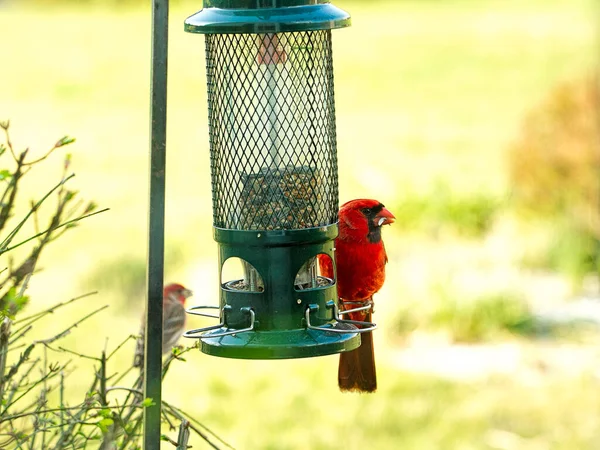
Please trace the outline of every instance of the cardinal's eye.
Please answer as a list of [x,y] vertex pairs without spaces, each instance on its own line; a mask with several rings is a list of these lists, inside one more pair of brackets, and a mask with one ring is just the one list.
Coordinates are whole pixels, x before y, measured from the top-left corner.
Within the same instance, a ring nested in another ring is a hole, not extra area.
[[364,215],[369,216],[371,213],[371,209],[369,208],[364,208],[360,211],[362,211]]

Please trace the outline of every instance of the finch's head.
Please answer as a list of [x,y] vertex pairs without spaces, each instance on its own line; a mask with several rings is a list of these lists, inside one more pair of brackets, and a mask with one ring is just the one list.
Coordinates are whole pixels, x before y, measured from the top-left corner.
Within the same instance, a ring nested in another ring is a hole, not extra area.
[[394,223],[395,217],[389,210],[387,210],[381,202],[371,199],[357,199],[344,203],[339,211],[340,229],[340,235],[352,235],[362,239],[366,238],[370,243],[377,243],[381,241],[381,226]]
[[192,291],[186,288],[180,284],[174,283],[169,284],[164,286],[163,296],[166,300],[168,298],[172,300],[178,301],[182,304],[185,304],[186,299],[192,296]]

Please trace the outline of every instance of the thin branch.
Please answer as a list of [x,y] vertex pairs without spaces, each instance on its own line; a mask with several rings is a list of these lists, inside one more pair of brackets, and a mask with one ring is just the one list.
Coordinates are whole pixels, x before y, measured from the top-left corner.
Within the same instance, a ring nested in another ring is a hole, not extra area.
[[43,316],[47,314],[54,313],[58,309],[64,306],[66,306],[74,302],[87,297],[98,293],[98,291],[93,291],[73,298],[65,302],[60,302],[49,308],[45,310],[26,317],[20,318],[14,321],[14,323],[21,323],[25,321],[33,320],[22,327],[29,325],[34,322],[38,320]]
[[39,158],[35,160],[28,162],[24,162],[23,165],[26,166],[31,166],[36,164],[44,160],[53,153],[56,149],[61,148],[55,144],[50,150],[48,150],[46,154]]
[[5,135],[5,139],[7,146],[16,162],[18,162],[18,160],[11,141],[9,131],[8,132],[10,122],[6,121],[1,124],[1,127],[4,131]]
[[[73,431],[78,424],[77,423],[73,423],[63,430],[60,435],[54,448],[54,450],[58,450],[62,449],[64,445],[66,440],[72,435]],[[71,416],[74,420],[75,419],[85,418],[89,410],[90,409],[84,408],[82,410],[81,406],[71,408],[67,407],[61,409]],[[98,383],[98,379],[95,376],[88,391],[89,392],[94,392]],[[86,397],[82,405],[85,406],[92,401],[90,397]],[[68,411],[71,409],[75,410],[79,409],[76,415],[74,416]],[[83,425],[79,423],[79,431],[74,435],[77,435],[81,429]]]
[[9,340],[11,335],[10,329],[11,327],[11,320],[6,316],[0,325],[0,404],[1,406],[4,395],[5,382],[6,382],[5,378],[6,364],[8,349],[10,342]]
[[93,311],[76,322],[63,331],[52,337],[47,339],[35,341],[34,344],[40,343],[45,345],[53,342],[64,337],[69,334],[72,329],[75,328],[84,321],[103,310],[109,307],[109,305],[105,305]]
[[[14,205],[14,204],[18,190],[18,183],[23,175],[21,169],[23,161],[26,155],[26,151],[22,153],[17,161],[17,168],[11,177],[11,181],[2,196],[0,203],[2,206],[0,209],[0,232],[4,229]],[[8,200],[5,204],[5,197],[9,196]]]
[[[200,427],[213,436],[224,445],[229,448],[233,450],[233,447],[221,438],[214,432],[196,419],[191,415],[185,412],[180,408],[174,406],[170,404],[163,400],[163,405],[177,413],[182,417],[184,417],[195,423]],[[204,436],[204,434],[191,425],[190,426],[196,433],[202,437]]]
[[[6,416],[3,414],[0,418],[0,423],[37,414],[47,413],[52,412],[58,412],[62,410],[67,411],[80,410],[84,404],[82,404],[71,407],[59,408],[52,408],[36,412],[25,412],[17,414]],[[87,409],[92,410],[113,409],[117,409],[117,406],[99,406],[90,405]],[[146,408],[145,406],[140,404],[130,406],[140,409]]]
[[[39,208],[48,197],[68,181],[76,175],[72,174],[66,178],[62,180],[49,191],[36,203],[34,208],[30,210],[13,230],[9,234],[0,245],[0,255],[8,250],[8,245],[33,213],[35,209]],[[16,248],[19,244],[11,248]],[[36,235],[34,238],[38,236]]]
[[183,420],[180,424],[178,436],[177,446],[177,450],[184,450],[193,447],[188,445],[188,441],[190,436],[189,428],[190,424],[188,420]]
[[[51,373],[49,373],[38,380],[34,383],[20,395],[18,396],[4,407],[1,416],[4,416],[10,407],[13,405],[26,395],[34,388],[41,383],[43,383],[50,374]],[[1,417],[0,419],[0,423],[4,421]]]
[[138,337],[135,335],[130,335],[122,341],[108,356],[106,359],[108,360],[125,344],[130,340],[134,340]]
[[172,362],[175,360],[183,360],[181,356],[190,351],[199,347],[199,341],[193,344],[193,345],[186,347],[179,351],[172,351],[168,356],[163,364],[162,373],[161,377],[164,380]]
[[104,209],[84,215],[60,224],[55,227],[49,228],[42,232],[32,236],[29,238],[11,247],[0,249],[0,255],[7,252],[19,247],[24,244],[30,241],[35,239],[40,236],[79,221],[92,216],[108,211],[111,208],[104,208]]
[[[190,422],[189,427],[193,430],[209,445],[213,448],[218,450],[220,447],[214,443],[212,441],[206,433],[194,426]],[[168,412],[181,421],[185,420],[187,418],[182,414],[178,410],[167,403],[163,401],[162,404],[166,407]],[[217,437],[217,439],[221,439]]]
[[39,358],[35,360],[30,362],[29,361],[30,366],[22,376],[18,382],[12,384],[10,391],[6,400],[6,404],[12,403],[12,399],[13,399],[20,386],[22,386],[24,382],[27,378],[36,365],[40,362]]
[[99,358],[83,354],[70,350],[60,346],[58,348],[54,348],[52,347],[48,344],[44,344],[45,348],[49,349],[55,352],[62,353],[66,353],[71,354],[77,356],[81,358],[97,361],[101,360]]
[[[21,338],[28,332],[32,329],[32,326],[31,325],[25,328],[26,329],[21,328],[18,330],[23,330],[22,332],[18,333],[13,333],[14,337],[10,340],[8,344],[9,346],[11,345],[19,339]],[[0,353],[1,355],[1,351]]]
[[8,374],[5,378],[5,381],[10,381],[12,378],[18,371],[20,367],[24,362],[28,360],[30,354],[35,346],[35,343],[33,343],[28,346],[25,351],[21,354],[19,359],[11,368]]

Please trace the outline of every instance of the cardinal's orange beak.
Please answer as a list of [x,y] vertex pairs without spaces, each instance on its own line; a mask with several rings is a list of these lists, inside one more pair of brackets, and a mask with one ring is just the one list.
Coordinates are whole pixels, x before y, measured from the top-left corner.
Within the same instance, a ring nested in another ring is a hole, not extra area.
[[373,219],[376,226],[380,226],[394,223],[395,219],[395,217],[390,211],[385,208],[383,208],[377,215],[374,219]]

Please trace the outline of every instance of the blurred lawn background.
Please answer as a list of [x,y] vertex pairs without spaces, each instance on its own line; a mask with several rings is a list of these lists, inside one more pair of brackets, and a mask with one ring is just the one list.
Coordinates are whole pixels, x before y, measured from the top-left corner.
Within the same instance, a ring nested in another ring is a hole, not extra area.
[[[594,0],[370,1],[339,0],[335,3],[353,14],[353,27],[333,33],[341,202],[361,196],[380,199],[400,220],[384,232],[390,260],[386,285],[376,298],[378,330],[376,339],[380,386],[377,395],[342,395],[336,391],[337,357],[275,362],[218,359],[195,352],[168,374],[164,399],[183,407],[237,448],[313,449],[595,449],[600,447],[599,353],[596,332],[565,329],[549,333],[533,324],[531,311],[560,308],[566,301],[597,288],[586,274],[564,272],[546,262],[556,220],[526,221],[505,205],[511,193],[507,158],[529,112],[543,102],[559,83],[583,77],[597,66],[596,10]],[[10,119],[13,144],[41,153],[65,133],[78,138],[72,150],[77,190],[111,211],[85,221],[45,254],[42,271],[32,278],[30,313],[89,290],[99,290],[101,294],[57,317],[35,336],[48,337],[97,304],[110,303],[110,310],[74,332],[66,346],[79,352],[98,353],[110,335],[109,346],[138,331],[143,299],[147,212],[150,27],[150,5],[133,2],[4,1],[0,2],[0,39],[3,43],[0,73],[0,119]],[[194,290],[193,304],[216,303],[218,282],[211,206],[203,38],[183,32],[183,19],[200,8],[200,1],[172,2],[170,26],[167,227],[167,280],[177,280]],[[39,196],[55,182],[50,171],[30,181],[26,195]],[[72,379],[72,395],[81,397],[86,390]],[[122,364],[128,366],[134,343],[122,355]],[[568,260],[574,247],[567,244],[559,259]],[[61,156],[53,155],[57,177],[60,172]],[[204,448],[204,442],[192,437],[193,448]],[[206,323],[191,319],[190,328]]]

